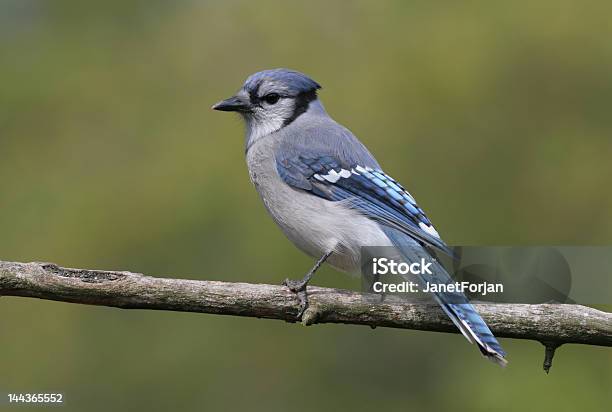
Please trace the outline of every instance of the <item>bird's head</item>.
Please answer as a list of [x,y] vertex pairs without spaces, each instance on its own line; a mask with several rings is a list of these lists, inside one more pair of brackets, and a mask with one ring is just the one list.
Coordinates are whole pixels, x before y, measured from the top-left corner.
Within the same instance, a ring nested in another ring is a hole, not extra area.
[[239,112],[245,120],[247,125],[247,132],[253,138],[257,138],[281,129],[289,124],[302,114],[306,112],[312,102],[317,100],[317,90],[321,88],[319,84],[307,76],[299,72],[286,69],[275,69],[258,72],[252,75],[247,79],[241,89],[233,96],[219,102],[212,107],[215,110]]

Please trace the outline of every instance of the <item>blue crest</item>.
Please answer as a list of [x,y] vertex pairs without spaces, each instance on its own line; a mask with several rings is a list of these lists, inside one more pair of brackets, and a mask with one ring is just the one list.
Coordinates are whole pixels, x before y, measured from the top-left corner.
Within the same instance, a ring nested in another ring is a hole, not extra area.
[[299,72],[283,68],[277,68],[279,69],[264,70],[251,75],[246,81],[243,88],[248,91],[252,91],[257,90],[263,80],[266,79],[282,83],[289,89],[297,94],[313,91],[322,88],[319,84],[304,74]]

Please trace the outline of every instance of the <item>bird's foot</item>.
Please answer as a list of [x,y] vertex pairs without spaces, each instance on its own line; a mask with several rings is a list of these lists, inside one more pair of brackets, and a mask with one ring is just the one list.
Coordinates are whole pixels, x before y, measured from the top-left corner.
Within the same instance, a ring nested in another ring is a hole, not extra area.
[[333,253],[330,251],[325,254],[317,261],[313,267],[301,280],[297,280],[285,279],[283,285],[287,286],[289,290],[297,295],[300,304],[299,309],[296,317],[298,321],[302,319],[302,316],[308,307],[309,305],[307,292],[306,288],[308,283],[311,279],[314,274],[325,260]]
[[305,311],[308,307],[309,304],[308,299],[307,288],[308,280],[304,279],[298,280],[285,279],[283,285],[288,287],[291,292],[295,293],[298,298],[300,306],[299,305],[299,310],[296,316],[297,320],[300,320]]

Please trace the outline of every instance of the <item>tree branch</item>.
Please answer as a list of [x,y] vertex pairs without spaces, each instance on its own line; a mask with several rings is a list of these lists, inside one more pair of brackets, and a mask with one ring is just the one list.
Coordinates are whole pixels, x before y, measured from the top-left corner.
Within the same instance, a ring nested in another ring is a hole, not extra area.
[[[146,309],[194,312],[277,319],[293,322],[298,311],[298,299],[287,288],[273,285],[157,278],[136,273],[63,268],[51,263],[21,263],[0,261],[0,295],[29,297],[66,302],[116,307],[127,309]],[[537,340],[546,346],[545,368],[550,368],[555,348],[565,343],[612,346],[612,314],[580,305],[552,304],[473,304],[497,337]],[[340,323],[457,333],[457,329],[438,306],[386,301],[380,304],[380,296],[336,289],[308,287],[310,306],[302,318],[303,324],[326,323]]]

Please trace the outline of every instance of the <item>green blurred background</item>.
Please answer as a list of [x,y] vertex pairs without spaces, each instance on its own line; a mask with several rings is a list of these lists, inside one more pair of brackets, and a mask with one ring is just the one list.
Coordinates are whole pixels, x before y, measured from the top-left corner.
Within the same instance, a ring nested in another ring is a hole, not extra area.
[[[431,2],[427,1],[128,1],[89,2],[2,0],[0,12],[0,260],[51,261],[64,266],[128,270],[163,276],[273,283],[303,274],[313,262],[294,248],[270,220],[249,181],[244,160],[242,124],[237,117],[209,110],[212,103],[233,93],[250,73],[267,68],[288,67],[308,73],[325,87],[320,94],[329,112],[367,144],[388,172],[408,186],[449,244],[609,244],[612,239],[612,193],[608,188],[612,171],[612,5],[604,1]],[[486,361],[459,335],[328,325],[306,328],[277,321],[165,312],[129,311],[6,297],[0,299],[0,392],[64,392],[64,410],[318,410],[514,410],[599,411],[610,407],[612,382],[612,357],[608,348],[573,346],[561,347],[549,377],[542,372],[543,347],[537,342],[502,339],[511,363],[504,371]],[[314,284],[358,289],[359,282],[325,267]]]

